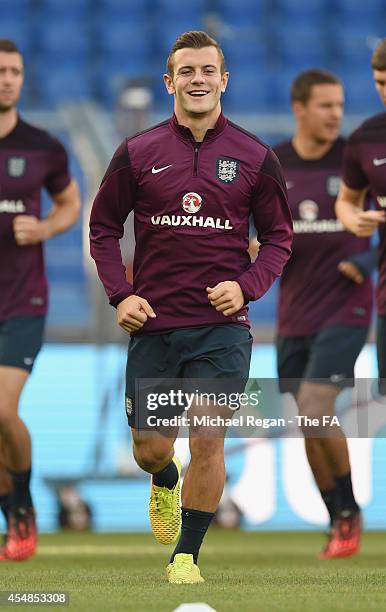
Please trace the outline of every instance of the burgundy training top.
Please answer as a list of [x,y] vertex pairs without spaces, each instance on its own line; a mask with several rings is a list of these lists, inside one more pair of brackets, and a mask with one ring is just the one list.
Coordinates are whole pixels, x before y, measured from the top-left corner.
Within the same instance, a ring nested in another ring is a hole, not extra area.
[[[234,323],[248,324],[246,306],[233,316],[226,317],[211,306],[205,288],[226,280],[238,280],[245,297],[245,303],[260,298],[269,288],[282,269],[290,254],[292,223],[286,197],[286,189],[279,162],[270,148],[255,137],[229,121],[221,114],[214,128],[207,131],[203,143],[196,143],[190,130],[178,124],[175,117],[123,142],[117,150],[108,168],[93,205],[90,223],[91,253],[111,304],[116,306],[125,298],[134,293],[148,300],[158,317],[148,320],[140,332],[157,332],[182,327]],[[133,209],[136,244],[134,263],[134,287],[127,282],[118,241],[122,237],[124,220]],[[247,252],[250,214],[252,212],[262,247],[257,261],[252,265]]]
[[[357,190],[361,190],[369,186],[370,191],[377,203],[377,207],[381,210],[386,210],[386,112],[375,116],[365,121],[349,138],[344,158],[343,173],[343,180],[348,187]],[[377,291],[377,307],[380,315],[386,316],[386,224],[382,224],[379,229],[380,237],[379,276]]]
[[58,194],[67,187],[71,180],[68,169],[68,160],[66,152],[61,143],[45,131],[32,126],[19,118],[15,128],[5,137],[0,139],[0,318],[0,322],[17,315],[36,315],[45,314],[47,310],[47,283],[44,268],[42,244],[30,246],[18,246],[15,240],[13,229],[13,219],[20,214],[32,215],[41,218],[41,191],[44,186],[51,194]]
[[372,305],[372,293],[371,278],[366,279],[363,284],[357,285],[338,271],[337,267],[339,262],[356,253],[366,251],[369,247],[369,239],[361,239],[346,231],[335,215],[335,203],[339,188],[345,140],[339,137],[328,152],[322,158],[315,160],[304,160],[296,152],[290,140],[274,148],[282,165],[287,183],[288,197],[294,225],[293,253],[283,272],[280,284],[279,303],[278,334],[285,336],[306,336],[311,335],[327,327],[337,324],[367,326],[370,320]]

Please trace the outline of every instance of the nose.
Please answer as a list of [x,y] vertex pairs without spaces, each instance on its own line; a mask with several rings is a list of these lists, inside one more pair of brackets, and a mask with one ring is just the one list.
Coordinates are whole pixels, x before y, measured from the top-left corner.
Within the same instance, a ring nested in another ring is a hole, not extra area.
[[12,82],[12,76],[11,71],[7,70],[5,70],[2,74],[3,78],[3,82],[6,84],[11,84]]
[[333,118],[338,120],[342,118],[343,114],[343,109],[341,105],[333,107],[332,112],[332,114]]
[[192,80],[193,83],[203,83],[205,80],[204,76],[200,69],[196,69],[198,70],[195,70]]

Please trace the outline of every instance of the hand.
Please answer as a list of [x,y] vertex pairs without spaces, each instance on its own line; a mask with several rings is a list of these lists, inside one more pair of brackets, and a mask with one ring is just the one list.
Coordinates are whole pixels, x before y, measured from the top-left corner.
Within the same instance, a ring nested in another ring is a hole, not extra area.
[[384,223],[386,220],[386,212],[377,210],[359,211],[355,216],[351,230],[356,236],[361,237],[370,237],[374,232],[377,228],[380,223]]
[[364,281],[364,276],[358,267],[353,263],[349,261],[341,261],[338,265],[338,270],[345,276],[357,284],[362,284]]
[[38,244],[44,240],[43,224],[37,217],[29,215],[18,215],[14,217],[13,225],[13,229],[16,242],[20,246],[26,246]]
[[117,309],[117,320],[119,325],[126,331],[131,333],[139,330],[147,321],[148,317],[155,319],[156,315],[147,300],[135,295],[131,295],[118,304]]
[[208,287],[206,289],[208,294],[208,298],[211,304],[217,311],[221,312],[226,316],[232,315],[239,311],[244,306],[244,296],[239,284],[235,281],[225,281],[218,283],[214,288]]

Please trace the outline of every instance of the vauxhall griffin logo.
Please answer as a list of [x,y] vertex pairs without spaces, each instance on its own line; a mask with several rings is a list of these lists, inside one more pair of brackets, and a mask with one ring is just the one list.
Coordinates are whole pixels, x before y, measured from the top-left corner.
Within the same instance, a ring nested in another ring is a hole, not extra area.
[[189,192],[183,196],[182,201],[182,207],[185,212],[190,213],[196,213],[201,209],[202,205],[202,197],[198,194],[194,192]]

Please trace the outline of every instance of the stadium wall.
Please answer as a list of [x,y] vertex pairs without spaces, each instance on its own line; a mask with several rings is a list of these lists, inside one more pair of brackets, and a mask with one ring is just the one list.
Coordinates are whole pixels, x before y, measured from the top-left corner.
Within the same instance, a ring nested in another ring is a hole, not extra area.
[[[39,357],[34,374],[29,381],[22,399],[22,415],[31,430],[34,446],[33,492],[36,500],[40,529],[47,532],[58,529],[58,490],[65,485],[72,485],[93,510],[93,528],[98,531],[147,531],[149,526],[146,512],[149,484],[132,460],[130,446],[130,436],[123,408],[123,377],[126,349],[121,345],[79,345],[47,344]],[[227,492],[242,512],[242,526],[247,529],[268,530],[318,530],[328,521],[304,455],[303,442],[300,438],[261,439],[245,441],[231,437],[226,444],[228,478]],[[364,510],[366,528],[373,529],[386,529],[386,501],[385,438],[350,440],[354,485],[358,499]],[[275,354],[273,345],[254,346],[251,377],[275,377]],[[357,363],[362,376],[376,376],[374,346],[367,345]],[[188,454],[187,440],[179,440],[177,453],[184,459]]]

